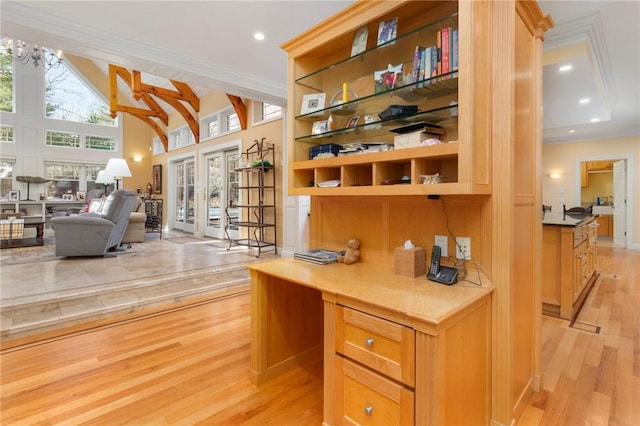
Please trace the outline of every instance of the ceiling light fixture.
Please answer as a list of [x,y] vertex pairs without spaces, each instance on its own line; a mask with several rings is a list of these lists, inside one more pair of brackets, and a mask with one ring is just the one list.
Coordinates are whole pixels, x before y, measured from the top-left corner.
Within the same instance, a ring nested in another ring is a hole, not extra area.
[[600,119],[598,118],[594,118],[589,121],[592,123],[596,123],[600,121]]
[[561,72],[567,72],[573,69],[572,65],[564,65],[559,68],[560,73]]
[[34,44],[32,45],[20,40],[16,40],[15,47],[13,40],[10,40],[7,47],[8,52],[13,56],[16,61],[25,65],[31,61],[36,68],[41,64],[46,70],[59,67],[62,62],[62,52],[58,50],[57,54],[40,45]]
[[580,99],[579,102],[581,104],[586,104],[590,103],[590,98],[582,98],[584,99]]
[[257,32],[254,34],[254,38],[257,40],[264,40],[265,36],[264,34],[260,32]]
[[572,129],[568,131],[570,132],[568,133],[572,133],[570,134],[577,132],[573,129]]

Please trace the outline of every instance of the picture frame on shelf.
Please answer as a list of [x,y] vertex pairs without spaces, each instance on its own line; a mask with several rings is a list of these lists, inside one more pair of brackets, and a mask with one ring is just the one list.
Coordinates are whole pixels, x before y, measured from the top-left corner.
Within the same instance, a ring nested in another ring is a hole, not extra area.
[[391,42],[397,38],[397,30],[398,18],[396,17],[391,19],[380,22],[378,32],[377,42],[377,46],[385,44],[395,44]]
[[79,201],[85,201],[86,192],[82,191],[77,191],[76,194],[76,199]]
[[46,194],[44,193],[39,193],[39,200],[41,201],[45,201],[46,199]]
[[65,201],[74,201],[75,199],[73,194],[62,194],[62,200]]
[[303,98],[301,110],[301,115],[308,115],[316,112],[318,113],[313,115],[320,115],[320,111],[325,108],[326,97],[326,93],[318,93],[312,94],[303,95]]
[[327,120],[322,120],[324,121],[317,121],[313,123],[312,128],[312,135],[319,135],[327,132],[328,130],[328,124]]
[[354,35],[354,39],[352,45],[351,56],[355,56],[365,51],[367,46],[368,34],[368,25],[365,25],[358,29],[357,29]]
[[379,93],[387,91],[396,88],[397,82],[401,81],[402,77],[403,67],[402,63],[395,66],[390,65],[387,69],[375,71],[374,72],[375,93]]
[[154,194],[158,194],[162,193],[162,165],[153,165],[153,169],[152,173],[153,181],[152,185]]
[[352,128],[356,127],[360,118],[360,116],[353,116],[355,117],[351,117],[347,123],[346,128]]
[[20,199],[20,191],[18,190],[11,190],[8,192],[7,199],[9,201],[19,201]]

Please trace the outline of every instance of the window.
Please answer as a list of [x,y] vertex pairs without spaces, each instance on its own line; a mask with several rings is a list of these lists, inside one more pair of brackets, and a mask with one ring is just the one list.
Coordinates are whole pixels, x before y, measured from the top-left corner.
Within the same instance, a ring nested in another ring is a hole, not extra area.
[[253,101],[253,117],[254,123],[272,120],[278,118],[282,116],[282,107],[275,105],[262,102],[258,101]]
[[8,39],[0,40],[0,111],[7,112],[14,112],[13,75],[13,59],[8,50],[9,45],[13,41]]
[[13,182],[13,171],[15,162],[11,160],[0,160],[0,195],[6,199],[8,192],[12,190]]
[[80,148],[80,135],[70,133],[60,132],[46,131],[46,145],[51,146],[63,147],[74,148]]
[[111,116],[106,104],[83,82],[63,62],[59,67],[46,70],[45,75],[45,104],[46,117],[63,120],[111,126],[116,126],[116,121]]
[[165,149],[163,144],[159,137],[154,137],[153,140],[153,155],[157,155],[165,153]]
[[226,131],[229,132],[240,130],[240,126],[239,119],[236,113],[234,112],[235,113],[231,113],[227,114],[225,118],[226,122]]
[[116,141],[114,138],[94,136],[87,136],[85,139],[85,145],[86,149],[90,149],[110,151],[116,151]]
[[49,199],[62,199],[64,194],[71,194],[75,195],[78,191],[89,191],[95,189],[100,190],[104,190],[104,185],[94,183],[99,171],[104,169],[106,165],[92,164],[88,164],[45,162],[45,174],[46,178],[52,180],[47,184],[48,196]]
[[188,127],[185,126],[169,132],[169,150],[172,150],[195,144],[195,137]]
[[62,163],[45,163],[45,174],[47,179],[52,180],[47,184],[48,194],[48,198],[58,199],[62,199],[64,194],[76,194],[80,189],[80,172],[82,166],[78,164]]
[[13,127],[2,125],[0,127],[0,142],[14,142],[13,129]]

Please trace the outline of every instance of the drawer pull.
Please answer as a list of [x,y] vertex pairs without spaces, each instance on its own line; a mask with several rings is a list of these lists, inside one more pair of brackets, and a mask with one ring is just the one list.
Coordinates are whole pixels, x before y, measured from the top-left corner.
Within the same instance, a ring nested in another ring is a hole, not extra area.
[[368,347],[372,347],[373,343],[374,343],[374,339],[372,338],[367,338],[365,341],[365,345]]
[[364,408],[364,412],[367,416],[371,416],[372,414],[373,408],[372,406],[368,406]]

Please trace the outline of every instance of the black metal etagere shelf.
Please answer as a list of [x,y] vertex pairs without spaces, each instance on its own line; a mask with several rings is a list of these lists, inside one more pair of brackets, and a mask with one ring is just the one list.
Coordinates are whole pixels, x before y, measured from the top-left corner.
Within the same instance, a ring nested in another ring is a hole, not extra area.
[[[225,209],[227,220],[225,231],[229,243],[228,250],[235,244],[257,249],[257,257],[259,257],[264,249],[271,248],[277,253],[275,173],[274,168],[274,145],[266,142],[262,138],[241,154],[235,164],[235,170],[242,173],[242,184],[237,187],[240,198],[239,202],[230,205]],[[232,239],[230,229],[240,229],[242,237]],[[231,215],[231,209],[240,211],[238,215]]]

